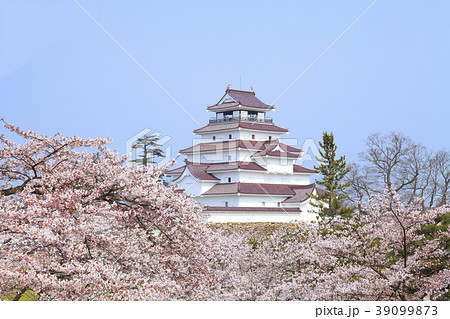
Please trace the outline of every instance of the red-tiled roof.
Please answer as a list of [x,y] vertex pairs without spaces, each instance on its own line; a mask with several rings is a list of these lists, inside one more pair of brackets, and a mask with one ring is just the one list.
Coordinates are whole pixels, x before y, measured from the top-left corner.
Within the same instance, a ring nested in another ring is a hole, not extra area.
[[216,151],[239,148],[245,149],[260,150],[272,150],[279,145],[281,149],[293,153],[299,153],[303,150],[282,143],[278,140],[264,141],[242,140],[231,140],[229,141],[222,141],[207,143],[203,143],[197,144],[188,148],[179,151],[183,154],[197,152]]
[[317,173],[317,171],[312,169],[307,168],[299,165],[294,164],[293,169],[294,172],[301,173]]
[[165,174],[170,175],[182,174],[184,170],[186,167],[187,166],[183,166],[181,167],[169,170],[167,170],[166,169]]
[[289,145],[283,143],[278,140],[273,140],[271,141],[267,141],[265,144],[265,149],[267,152],[274,151],[278,148],[285,152],[296,153],[300,153],[303,151],[302,150]]
[[266,156],[281,157],[298,158],[299,156],[299,154],[298,153],[294,153],[277,151],[271,151],[265,150],[252,155],[255,156]]
[[211,111],[215,111],[217,112],[229,110],[230,108],[233,109],[238,109],[238,108],[240,104],[237,102],[227,102],[229,103],[218,104],[210,106],[207,107],[207,110]]
[[165,174],[172,177],[174,181],[175,180],[178,179],[183,173],[186,168],[186,165],[175,169],[169,170],[164,171]]
[[249,211],[268,212],[301,212],[300,208],[286,207],[231,207],[211,206],[206,206],[204,211],[229,211],[244,212]]
[[209,164],[204,165],[199,163],[191,163],[187,162],[187,169],[191,172],[194,177],[199,179],[202,180],[220,180],[220,179],[211,174],[207,173],[206,170],[209,166]]
[[292,187],[292,189],[295,193],[295,195],[283,201],[283,203],[299,203],[303,202],[308,199],[310,194],[311,195],[314,191],[314,190],[319,194],[324,196],[327,192],[322,189],[317,187],[315,183],[307,185],[300,185]]
[[282,202],[284,203],[300,203],[308,199],[308,194],[311,194],[315,190],[322,195],[327,193],[315,185],[315,183],[307,185],[276,184],[256,183],[248,183],[239,182],[235,183],[220,183],[215,185],[202,195],[208,195],[239,194],[251,194],[274,195],[281,195],[292,196]]
[[220,183],[215,185],[203,194],[205,195],[228,194],[235,194],[239,193],[246,194],[258,194],[281,195],[295,195],[294,191],[290,189],[289,185],[283,184],[276,184],[254,183],[248,183],[238,182],[236,183]]
[[256,163],[252,162],[246,162],[238,161],[240,162],[222,163],[218,163],[212,164],[208,167],[207,172],[214,172],[226,170],[244,169],[245,170],[258,170],[265,171],[267,170]]
[[231,140],[229,141],[221,141],[209,143],[205,143],[197,144],[191,147],[184,149],[180,150],[180,153],[188,153],[197,152],[212,151],[216,151],[228,149],[242,148],[247,149],[253,149],[258,150],[262,148],[265,142],[261,141],[239,140]]
[[234,122],[228,122],[217,124],[212,124],[214,125],[209,124],[193,131],[195,133],[207,133],[219,131],[235,129],[240,128],[251,129],[255,130],[276,132],[287,133],[289,129],[282,128],[273,124],[252,123],[248,122],[243,122],[238,121]]
[[293,188],[295,195],[283,201],[283,203],[300,203],[308,199],[308,195],[312,194],[314,190],[315,186],[315,184],[311,184],[309,185],[304,185],[303,187],[299,187]]
[[[266,104],[262,102],[256,97],[254,92],[248,91],[244,91],[231,89],[227,89],[225,94],[229,95],[237,102],[241,105],[254,108],[258,108],[264,110],[270,110],[275,107]],[[235,106],[230,104],[237,104],[232,102],[231,102],[229,103],[217,104],[206,108],[209,110],[215,110],[219,109],[223,107]]]
[[179,178],[183,173],[186,168],[186,166],[193,176],[202,180],[220,180],[210,173],[217,172],[225,170],[235,170],[239,169],[250,170],[259,170],[263,171],[267,170],[256,163],[252,162],[246,162],[238,161],[240,162],[222,163],[194,163],[186,161],[187,165],[171,170],[164,171],[166,175],[171,176],[175,179]]
[[186,162],[186,165],[172,170],[165,171],[165,175],[173,176],[173,179],[178,179],[183,173],[186,168],[191,172],[192,176],[201,180],[220,180],[220,179],[211,174],[207,173],[206,171],[210,164],[204,163],[194,163]]
[[260,130],[274,131],[281,132],[286,132],[286,133],[290,130],[283,128],[282,128],[273,124],[252,123],[248,122],[239,122],[239,127],[242,128]]

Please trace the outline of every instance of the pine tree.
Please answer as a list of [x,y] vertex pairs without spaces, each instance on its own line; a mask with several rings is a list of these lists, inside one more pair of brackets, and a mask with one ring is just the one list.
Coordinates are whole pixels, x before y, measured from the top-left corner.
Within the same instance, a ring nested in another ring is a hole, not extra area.
[[136,163],[140,165],[145,166],[151,165],[155,163],[155,157],[164,157],[164,152],[160,149],[161,145],[157,143],[160,139],[155,135],[146,135],[136,140],[136,141],[132,146],[133,149],[137,149],[141,150],[140,154],[136,158],[130,162]]
[[333,133],[323,132],[323,141],[319,142],[320,147],[319,151],[321,158],[316,158],[321,165],[313,167],[321,174],[321,180],[315,182],[326,191],[310,195],[312,206],[319,208],[319,215],[322,217],[328,217],[332,218],[338,215],[347,216],[352,213],[353,209],[351,207],[347,207],[343,202],[346,197],[345,192],[345,188],[349,186],[349,183],[343,183],[342,181],[345,176],[350,170],[346,164],[345,156],[337,157],[336,153],[337,147],[334,141]]

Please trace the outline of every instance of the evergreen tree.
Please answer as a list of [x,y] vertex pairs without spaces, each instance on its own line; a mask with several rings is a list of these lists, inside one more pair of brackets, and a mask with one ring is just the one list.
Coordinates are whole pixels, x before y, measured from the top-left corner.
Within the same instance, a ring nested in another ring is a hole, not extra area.
[[320,147],[319,151],[321,158],[316,158],[321,165],[313,167],[321,174],[321,180],[315,182],[326,192],[318,192],[315,194],[310,195],[312,206],[319,208],[319,215],[322,217],[327,217],[334,218],[336,215],[347,216],[352,213],[353,209],[344,205],[345,193],[345,188],[349,186],[349,183],[343,183],[342,181],[344,177],[350,170],[346,164],[345,156],[337,157],[336,153],[337,147],[334,141],[333,133],[323,132],[323,141],[319,142]]
[[164,152],[160,149],[161,145],[157,143],[160,139],[155,135],[146,135],[136,140],[136,141],[131,148],[141,150],[138,153],[137,158],[130,162],[136,163],[140,165],[145,166],[151,165],[155,163],[155,157],[164,157]]

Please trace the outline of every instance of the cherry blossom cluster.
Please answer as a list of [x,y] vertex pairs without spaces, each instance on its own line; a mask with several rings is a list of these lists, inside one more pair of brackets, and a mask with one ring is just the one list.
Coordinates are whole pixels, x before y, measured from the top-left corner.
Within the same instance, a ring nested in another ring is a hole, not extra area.
[[395,192],[387,189],[384,194],[373,196],[368,203],[362,204],[363,210],[348,218],[336,218],[332,220],[323,220],[315,224],[298,224],[296,229],[288,228],[278,230],[268,238],[256,238],[251,234],[234,233],[222,241],[223,250],[228,253],[228,267],[221,278],[225,281],[223,298],[243,300],[435,300],[441,298],[448,298],[450,283],[449,252],[449,226],[427,233],[423,231],[430,226],[442,226],[441,217],[450,214],[450,207],[444,206],[423,211],[420,199],[409,205],[404,206]]
[[4,124],[5,128],[15,133],[25,143],[19,144],[0,136],[0,262],[0,297],[14,299],[27,290],[31,290],[42,300],[130,300],[205,299],[216,281],[210,262],[212,250],[212,233],[200,214],[201,207],[185,195],[176,193],[174,188],[164,186],[158,179],[163,168],[144,168],[124,165],[125,160],[107,148],[108,139],[83,139],[78,137],[68,138],[59,135],[47,137],[31,132],[25,132],[15,126]]
[[160,179],[162,172],[173,163],[161,168],[125,165],[125,159],[107,148],[108,139],[67,138],[59,135],[47,137],[5,123],[4,127],[24,142],[19,144],[0,134],[0,299],[18,299],[31,290],[39,300],[432,300],[448,298],[450,285],[449,254],[449,229],[443,217],[450,215],[450,206],[444,206],[424,210],[419,199],[406,206],[392,189],[373,196],[349,217],[326,219],[309,224],[301,223],[280,228],[271,235],[262,235],[220,227],[216,231],[206,222],[200,205],[187,195],[163,184]]

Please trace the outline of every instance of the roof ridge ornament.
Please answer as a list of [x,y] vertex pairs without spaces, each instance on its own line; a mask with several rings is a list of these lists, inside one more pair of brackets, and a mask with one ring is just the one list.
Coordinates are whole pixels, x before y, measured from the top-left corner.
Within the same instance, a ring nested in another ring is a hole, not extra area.
[[254,94],[255,94],[252,84],[250,87],[251,92]]

